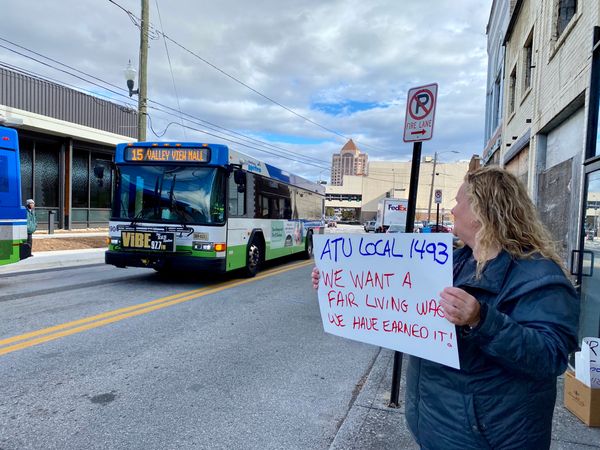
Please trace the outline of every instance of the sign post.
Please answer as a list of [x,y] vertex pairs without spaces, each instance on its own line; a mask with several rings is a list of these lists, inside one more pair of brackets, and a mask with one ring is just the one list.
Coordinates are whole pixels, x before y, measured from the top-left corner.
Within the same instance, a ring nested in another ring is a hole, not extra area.
[[[429,140],[433,137],[433,130],[438,86],[436,82],[428,85],[412,88],[408,91],[403,142],[413,142],[413,149],[411,171],[406,228],[406,233],[412,233],[414,229],[417,195],[422,145],[422,141]],[[394,354],[390,402],[389,407],[398,407],[403,353],[395,350]]]
[[439,231],[440,222],[439,219],[439,212],[440,204],[442,201],[442,190],[436,188],[435,193],[436,213],[436,231],[440,232]]

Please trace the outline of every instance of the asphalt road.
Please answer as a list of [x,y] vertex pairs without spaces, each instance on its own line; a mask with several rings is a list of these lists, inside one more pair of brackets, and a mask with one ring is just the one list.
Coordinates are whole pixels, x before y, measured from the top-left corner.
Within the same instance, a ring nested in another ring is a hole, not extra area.
[[188,275],[169,280],[147,270],[92,266],[26,274],[0,278],[0,449],[328,449],[380,349],[324,334],[315,293],[309,285],[310,262],[291,260],[263,271],[254,279],[227,277],[204,279]]

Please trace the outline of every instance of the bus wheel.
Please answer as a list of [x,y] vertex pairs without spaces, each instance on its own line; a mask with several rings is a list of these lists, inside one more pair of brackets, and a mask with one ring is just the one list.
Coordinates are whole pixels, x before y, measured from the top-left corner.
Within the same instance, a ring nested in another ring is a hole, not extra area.
[[262,256],[261,252],[261,248],[259,244],[254,240],[249,244],[247,251],[247,255],[245,271],[245,275],[248,277],[254,277],[257,273],[259,269]]
[[313,235],[312,231],[307,233],[306,241],[305,250],[302,254],[302,255],[305,259],[309,259],[312,258],[313,254]]

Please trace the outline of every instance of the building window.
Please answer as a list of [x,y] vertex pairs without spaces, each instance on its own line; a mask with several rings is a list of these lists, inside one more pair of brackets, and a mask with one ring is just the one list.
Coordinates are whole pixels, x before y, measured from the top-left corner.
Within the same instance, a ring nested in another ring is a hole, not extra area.
[[512,114],[515,110],[515,105],[516,83],[516,67],[514,67],[510,75],[509,86],[508,110],[509,114]]
[[561,36],[564,31],[571,20],[574,16],[577,10],[577,0],[558,0],[557,6],[558,6],[557,24],[556,25],[557,33],[557,37]]
[[501,104],[500,100],[501,92],[501,74],[499,74],[495,81],[494,86],[493,94],[492,102],[493,100],[492,119],[492,132],[500,125],[501,115]]
[[524,73],[523,82],[523,91],[525,92],[531,87],[532,83],[533,56],[533,30],[532,30],[524,46],[523,53],[523,75]]

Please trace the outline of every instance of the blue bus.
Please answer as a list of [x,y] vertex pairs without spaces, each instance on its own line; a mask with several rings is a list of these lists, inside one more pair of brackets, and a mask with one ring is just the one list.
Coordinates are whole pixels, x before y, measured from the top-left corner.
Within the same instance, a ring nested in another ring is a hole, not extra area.
[[110,242],[105,258],[106,263],[119,267],[146,267],[161,271],[188,270],[226,272],[240,269],[248,276],[254,276],[264,261],[298,253],[310,259],[313,250],[312,237],[315,233],[323,234],[324,187],[249,156],[239,153],[219,144],[163,142],[137,142],[117,145],[115,157],[115,187],[109,226]]
[[0,265],[14,263],[31,256],[31,248],[27,241],[27,214],[25,209],[21,204],[21,190],[19,149],[17,132],[13,129],[0,126]]

